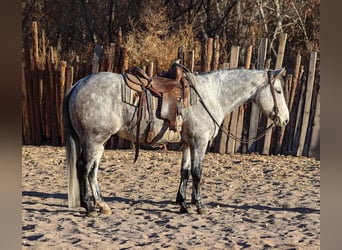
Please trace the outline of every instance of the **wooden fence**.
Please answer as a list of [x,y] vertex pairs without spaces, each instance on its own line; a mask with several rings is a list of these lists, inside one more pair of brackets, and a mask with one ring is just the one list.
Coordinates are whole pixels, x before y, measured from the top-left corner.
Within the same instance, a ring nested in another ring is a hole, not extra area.
[[[37,22],[32,22],[32,37],[23,39],[22,88],[22,143],[30,145],[64,145],[64,131],[61,119],[61,105],[66,91],[78,80],[86,75],[100,71],[106,71],[122,73],[128,70],[129,61],[128,50],[124,46],[120,31],[116,44],[103,45],[94,45],[92,59],[86,59],[72,54],[68,60],[61,60],[55,48],[45,46],[45,40],[44,33],[38,34]],[[290,112],[290,122],[285,128],[275,128],[259,141],[249,144],[237,142],[221,132],[209,145],[209,151],[224,153],[251,153],[292,155],[301,156],[320,157],[319,147],[320,141],[320,76],[319,63],[317,63],[317,52],[312,52],[309,65],[302,65],[301,54],[297,55],[294,70],[285,69],[294,73],[286,75],[286,96]],[[235,68],[240,67],[261,69],[270,68],[271,60],[266,58],[267,44],[267,39],[260,39],[256,63],[252,63],[252,45],[247,48],[244,65],[239,65],[240,46],[231,46],[229,62],[219,65],[219,37],[206,39],[202,44],[202,56],[200,66],[202,72],[224,68]],[[223,125],[239,137],[250,138],[262,132],[271,121],[261,114],[256,106],[251,103],[247,103],[235,110],[224,119]],[[192,70],[195,68],[194,51],[181,47],[178,51],[178,56],[182,63]],[[130,148],[132,143],[116,136],[112,136],[106,145],[106,149]],[[281,68],[286,44],[286,34],[280,34],[279,39],[278,53],[274,68]],[[154,75],[153,61],[141,66],[150,75]],[[179,145],[174,145],[169,147],[177,150]]]

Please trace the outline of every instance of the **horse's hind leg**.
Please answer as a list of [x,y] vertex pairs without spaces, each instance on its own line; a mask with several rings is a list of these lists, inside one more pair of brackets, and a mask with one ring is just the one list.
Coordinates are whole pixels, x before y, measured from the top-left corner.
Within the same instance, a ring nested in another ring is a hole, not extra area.
[[[110,211],[109,207],[104,203],[100,192],[98,183],[97,178],[98,164],[102,156],[104,149],[103,145],[88,145],[82,145],[82,151],[81,156],[78,162],[78,177],[80,185],[80,198],[81,206],[85,208],[88,216],[97,216],[96,207],[100,207],[100,211],[106,214],[109,214],[108,210]],[[93,196],[93,201],[91,201],[88,191],[90,185]]]
[[190,174],[191,165],[190,152],[190,148],[189,146],[185,146],[183,150],[181,168],[181,180],[180,182],[176,200],[180,205],[181,207],[180,211],[183,213],[189,213],[190,211],[190,206],[186,204],[186,194],[187,184]]
[[95,207],[93,206],[88,193],[88,178],[89,172],[93,163],[89,158],[86,150],[83,150],[80,157],[77,162],[77,173],[79,182],[80,194],[80,201],[81,207],[85,208],[87,213],[87,215],[93,215],[95,211]]
[[110,215],[111,214],[111,210],[109,206],[104,202],[99,188],[97,175],[100,161],[104,151],[104,146],[100,145],[96,153],[94,164],[89,173],[88,179],[90,184],[91,189],[93,194],[94,202],[95,207],[99,207],[100,211],[100,213],[102,213],[106,215]]

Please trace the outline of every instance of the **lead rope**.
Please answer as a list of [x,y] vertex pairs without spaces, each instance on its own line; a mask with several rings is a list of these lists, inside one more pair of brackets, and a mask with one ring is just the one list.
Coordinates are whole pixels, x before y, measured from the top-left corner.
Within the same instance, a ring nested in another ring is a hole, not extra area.
[[[268,131],[273,128],[274,124],[275,123],[270,124],[265,130],[262,134],[256,136],[248,139],[240,138],[234,135],[228,130],[219,124],[213,116],[207,107],[203,100],[203,99],[191,81],[190,82],[190,86],[195,92],[198,96],[202,105],[211,118],[214,122],[217,127],[223,132],[233,139],[239,142],[244,143],[253,142],[258,140],[265,136]],[[271,84],[272,94],[275,102],[274,90],[273,86],[271,82],[272,82],[269,77],[269,80]],[[275,112],[277,112],[278,108],[279,107],[275,106]]]

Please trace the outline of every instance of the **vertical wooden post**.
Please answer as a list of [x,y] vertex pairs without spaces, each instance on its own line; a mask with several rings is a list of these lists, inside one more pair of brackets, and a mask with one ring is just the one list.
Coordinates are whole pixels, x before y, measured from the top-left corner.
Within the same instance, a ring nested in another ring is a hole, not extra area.
[[25,37],[24,41],[25,61],[25,68],[24,66],[25,72],[25,82],[27,97],[27,102],[29,114],[28,116],[31,139],[31,143],[34,143],[35,140],[34,135],[34,112],[33,114],[34,108],[33,100],[32,81],[33,83],[32,74],[31,55],[29,39]]
[[67,65],[66,61],[61,61],[60,66],[60,72],[59,91],[58,104],[57,108],[58,120],[60,134],[61,142],[62,143],[64,144],[64,136],[65,138],[64,128],[62,120],[62,106],[65,94],[65,89],[66,73],[66,69]]
[[206,72],[210,71],[211,67],[212,58],[213,52],[213,38],[206,38],[202,45],[202,63],[201,70],[202,72]]
[[215,36],[213,43],[213,51],[212,68],[210,69],[214,70],[217,70],[218,69],[219,61],[220,43],[219,45],[219,36],[217,36],[219,35]]
[[[249,132],[249,139],[255,137],[257,134],[259,118],[259,109],[257,105],[253,103],[252,102],[251,109],[250,121]],[[267,47],[267,38],[261,38],[260,43],[258,51],[258,63],[257,68],[260,69],[264,69]],[[248,145],[248,152],[254,152],[256,148],[255,142],[249,142]]]
[[121,73],[122,68],[120,64],[121,60],[120,58],[121,58],[120,51],[123,45],[123,39],[121,27],[120,26],[118,33],[118,35],[115,50],[115,54],[114,71],[116,73]]
[[195,61],[195,57],[194,50],[188,50],[188,54],[187,58],[188,56],[187,62],[188,60],[188,66],[187,64],[188,69],[192,72],[194,72]]
[[[73,67],[71,66],[67,66],[66,68],[66,62],[61,61],[61,87],[60,85],[61,90],[60,97],[61,95],[60,110],[60,119],[61,118],[62,114],[62,107],[64,100],[65,95],[69,90],[72,86],[73,82]],[[61,138],[61,144],[64,145],[65,143],[65,135],[63,119],[61,119],[60,120],[60,124]],[[63,71],[65,72],[64,79],[64,89],[63,86]]]
[[99,70],[99,63],[102,56],[103,50],[103,46],[101,45],[95,45],[93,57],[92,62],[92,73],[97,73]]
[[[219,133],[219,140],[216,147],[219,153],[224,154],[222,153],[226,153],[227,146],[228,140],[228,136],[220,130]],[[224,128],[228,128],[230,119],[230,114],[228,114],[225,118],[222,125]],[[223,69],[225,69],[229,67],[229,65],[228,63],[224,63],[223,65]]]
[[246,69],[250,69],[252,54],[252,49],[253,47],[254,46],[250,45],[247,50],[247,52],[245,62],[245,67]]
[[115,56],[115,44],[113,43],[111,43],[108,51],[108,64],[107,71],[109,72],[113,72],[114,68]]
[[[230,131],[235,135],[238,137],[242,137],[241,136],[240,134],[237,134],[237,128],[239,109],[232,111],[230,115],[230,126],[229,131]],[[231,49],[230,66],[231,70],[233,68],[237,68],[238,66],[239,50],[239,46],[232,46]],[[234,153],[235,149],[235,146],[237,142],[233,139],[232,138],[228,138],[227,153]]]
[[289,104],[288,102],[290,113],[292,113],[292,109],[294,98],[296,91],[297,86],[300,72],[301,59],[301,55],[298,53],[296,57],[296,61],[294,73],[293,78],[292,86],[289,99]]
[[33,22],[32,25],[32,32],[33,36],[32,47],[31,70],[32,74],[32,81],[33,103],[34,125],[33,132],[34,130],[34,142],[36,145],[40,145],[42,141],[42,126],[41,121],[40,98],[40,86],[38,74],[38,66],[40,62],[39,57],[38,31],[38,29],[37,22]]
[[316,106],[314,120],[312,129],[311,140],[308,156],[311,157],[321,158],[320,157],[320,92],[318,92],[316,102]]
[[37,66],[39,63],[39,51],[38,34],[38,26],[36,21],[35,21],[33,22],[32,23],[32,29],[33,43],[32,50],[34,61],[34,62]]
[[74,81],[74,67],[70,66],[67,66],[66,71],[66,80],[65,89],[65,93],[67,93],[72,86]]
[[306,91],[305,100],[305,104],[304,108],[303,119],[300,136],[299,145],[297,151],[297,156],[301,156],[303,152],[304,145],[306,137],[307,131],[311,105],[312,95],[314,81],[316,64],[317,54],[317,52],[312,52],[310,58],[309,72]]
[[296,93],[294,105],[293,110],[296,112],[293,112],[294,121],[293,140],[291,151],[292,155],[296,155],[299,143],[300,137],[300,133],[302,125],[303,112],[304,108],[304,100],[305,96],[306,86],[305,87],[307,80],[306,76],[304,73],[304,66],[300,66],[303,73],[301,77],[300,78],[300,82],[298,85],[297,93]]
[[[286,128],[287,130],[288,128],[287,136],[288,140],[287,145],[285,148],[286,153],[291,153],[293,154],[294,143],[296,127],[298,109],[298,105],[300,96],[300,90],[302,86],[297,83],[302,83],[299,79],[301,80],[304,72],[304,66],[300,66],[301,60],[298,60],[301,56],[299,54],[297,55],[297,61],[293,79],[291,94],[289,102],[290,102],[290,116],[289,123]],[[298,64],[298,69],[297,67]]]
[[189,58],[187,56],[187,51],[183,51],[182,59],[183,63],[182,64],[187,67],[188,67],[188,60]]
[[[247,124],[250,118],[250,112],[247,111],[250,110],[251,103],[245,103],[239,110],[239,124],[242,126],[241,129],[242,138],[247,139],[248,137],[248,126],[244,127],[245,124]],[[253,46],[251,45],[249,45],[247,50],[245,62],[245,67],[246,69],[250,69],[251,65],[252,53]],[[247,151],[248,143],[241,143],[241,153],[246,153]]]
[[181,60],[180,61],[179,63],[184,65],[184,52],[185,48],[183,45],[179,47],[178,50],[178,55],[177,59]]
[[147,67],[146,72],[148,76],[152,77],[153,75],[154,69],[154,65],[153,61],[149,61]]
[[49,91],[48,95],[49,95],[50,108],[51,118],[50,116],[51,121],[50,125],[51,133],[51,138],[53,146],[58,144],[58,122],[57,118],[56,101],[57,97],[56,93],[55,72],[55,68],[54,51],[53,47],[49,47],[48,54],[47,63],[49,64],[47,65],[49,76]]
[[284,56],[285,52],[286,42],[287,38],[287,34],[285,33],[281,33],[279,37],[279,44],[277,56],[275,67],[275,69],[280,69],[282,66]]
[[32,144],[32,140],[30,128],[29,111],[29,106],[28,102],[27,89],[25,75],[25,65],[23,62],[22,67],[22,125],[23,139],[23,143],[26,144]]
[[128,49],[124,47],[123,47],[121,48],[120,49],[120,72],[121,74],[125,73],[128,69],[128,62],[129,58],[128,53]]
[[[286,33],[281,33],[279,39],[279,44],[277,57],[276,62],[275,69],[278,69],[282,67],[283,59],[284,56],[286,43],[287,35]],[[262,153],[268,155],[270,152],[271,140],[273,130],[265,135],[263,151]],[[271,119],[267,118],[267,120],[266,127],[270,126],[273,122]],[[283,135],[284,133],[284,129],[281,129],[280,134],[280,138],[278,139],[282,140]],[[277,152],[279,150],[279,146],[281,142],[282,141],[279,142],[275,144],[277,144],[276,149]]]

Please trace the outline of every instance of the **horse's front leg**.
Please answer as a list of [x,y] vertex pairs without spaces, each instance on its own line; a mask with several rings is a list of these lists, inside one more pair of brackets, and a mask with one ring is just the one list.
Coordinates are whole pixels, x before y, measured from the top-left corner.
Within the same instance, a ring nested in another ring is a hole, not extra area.
[[202,170],[203,162],[205,154],[207,144],[203,144],[193,148],[191,151],[191,157],[192,161],[191,168],[191,172],[193,181],[192,194],[192,198],[191,203],[196,205],[198,214],[206,214],[208,211],[206,207],[204,205],[201,198],[201,188]]
[[177,202],[181,205],[180,211],[183,213],[189,213],[190,211],[190,206],[186,204],[186,194],[187,184],[190,174],[191,165],[190,148],[189,146],[184,146],[183,150],[181,166],[181,178],[178,191],[177,194],[176,202]]

